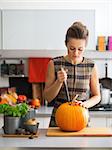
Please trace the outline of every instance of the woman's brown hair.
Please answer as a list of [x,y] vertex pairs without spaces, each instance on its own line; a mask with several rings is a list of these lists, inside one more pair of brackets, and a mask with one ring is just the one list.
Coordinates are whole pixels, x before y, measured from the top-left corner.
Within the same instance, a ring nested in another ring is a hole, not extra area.
[[74,22],[71,27],[68,28],[65,39],[65,43],[67,46],[67,44],[71,38],[80,39],[85,39],[86,40],[86,44],[87,44],[89,33],[89,32],[86,26],[84,25],[80,22]]

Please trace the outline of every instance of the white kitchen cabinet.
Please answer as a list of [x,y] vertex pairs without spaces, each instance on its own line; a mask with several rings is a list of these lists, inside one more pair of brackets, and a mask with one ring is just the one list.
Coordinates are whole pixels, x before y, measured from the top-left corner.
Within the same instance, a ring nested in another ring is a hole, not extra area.
[[[106,117],[104,118],[100,118],[92,117],[90,118],[89,127],[111,127],[112,127],[112,118],[109,118],[108,121],[108,126],[107,126],[107,122]],[[50,117],[37,117],[37,119],[39,123],[39,128],[46,128],[47,129],[49,127]]]
[[44,126],[44,122],[42,117],[37,117],[37,121],[39,122],[39,128],[43,128]]
[[39,49],[37,50],[46,49],[54,50],[61,49],[65,49],[65,43],[64,45],[65,38],[65,34],[68,27],[76,20],[81,20],[86,24],[89,29],[91,35],[89,39],[87,49],[91,50],[95,49],[95,30],[94,26],[95,22],[95,11],[93,10],[72,10],[58,9],[60,10],[52,9],[54,10],[50,9],[46,10],[45,9],[41,10],[3,10],[3,49],[23,49],[21,50],[28,49]]
[[50,117],[37,117],[37,119],[39,123],[39,128],[48,128],[49,127]]
[[49,126],[50,121],[50,117],[45,117],[44,120],[44,128],[48,128]]
[[105,117],[103,118],[90,117],[90,121],[89,126],[92,127],[106,127],[106,118]]
[[1,50],[2,48],[2,16],[1,15],[2,15],[0,10],[0,48]]
[[107,118],[107,127],[112,128],[112,118]]
[[[39,129],[44,128],[48,129],[47,128],[49,127],[50,117],[37,117],[37,121],[39,122]],[[4,123],[3,120],[3,116],[0,116],[0,128],[2,128]]]
[[0,115],[0,128],[2,128],[4,124],[4,119],[2,115]]

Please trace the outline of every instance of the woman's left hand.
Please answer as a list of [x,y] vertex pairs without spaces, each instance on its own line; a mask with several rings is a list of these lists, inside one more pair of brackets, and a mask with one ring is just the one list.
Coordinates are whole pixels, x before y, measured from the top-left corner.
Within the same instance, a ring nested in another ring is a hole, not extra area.
[[85,108],[87,108],[84,102],[77,100],[73,101],[75,102],[75,105],[77,105],[81,106]]

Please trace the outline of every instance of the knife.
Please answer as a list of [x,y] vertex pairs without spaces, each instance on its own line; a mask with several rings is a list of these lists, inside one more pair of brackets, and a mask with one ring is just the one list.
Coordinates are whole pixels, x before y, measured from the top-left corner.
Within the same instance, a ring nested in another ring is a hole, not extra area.
[[[67,98],[69,102],[71,101],[70,98],[68,87],[67,80],[64,80],[64,83],[66,92]],[[61,71],[64,71],[64,68],[61,68]]]

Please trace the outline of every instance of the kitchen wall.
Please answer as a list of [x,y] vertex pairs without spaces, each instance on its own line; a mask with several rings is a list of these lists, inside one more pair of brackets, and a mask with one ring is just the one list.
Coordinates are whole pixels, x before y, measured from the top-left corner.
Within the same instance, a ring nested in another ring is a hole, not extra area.
[[[21,0],[5,0],[2,2],[0,2],[0,9],[94,9],[95,11],[95,39],[97,43],[97,36],[99,35],[103,35],[107,36],[112,35],[112,1],[110,0],[84,0],[72,1],[65,0],[63,1],[59,0],[55,1],[53,0],[50,2],[46,0],[43,1],[43,0],[40,1],[36,0],[35,1],[29,0],[30,1],[24,0],[25,1]],[[110,69],[112,65],[112,61],[110,60],[98,59],[100,60],[95,60],[95,61],[97,64],[99,71],[100,78],[105,76],[105,72],[104,65],[107,60],[107,62],[109,67],[108,72],[109,77],[111,77],[112,79],[112,69]],[[8,86],[8,78],[0,78],[0,87],[7,86]],[[57,53],[56,55],[58,55]],[[24,56],[24,53],[23,54]]]
[[112,11],[112,1],[110,0],[90,0],[92,1],[86,0],[67,0],[62,0],[64,1],[58,0],[51,0],[53,1],[44,0],[38,1],[40,0],[28,0],[30,1],[24,0],[11,0],[13,1],[7,0],[2,1],[4,2],[0,2],[0,8],[3,9],[95,9],[96,13],[96,19],[95,24],[96,36],[102,34],[106,35],[110,35],[112,32],[112,27],[111,29],[112,23],[112,15],[111,17]]
[[24,49],[29,50],[33,49],[40,50],[44,49],[47,50],[51,50],[51,51],[55,49],[58,50],[62,49],[62,50],[66,49],[64,42],[65,38],[65,34],[67,29],[74,21],[75,20],[81,20],[88,27],[90,34],[88,43],[87,48],[87,50],[91,50],[95,49],[95,10],[86,10],[78,9],[80,10],[62,9],[58,9],[47,10],[43,9],[41,10],[2,10],[2,17],[3,35],[3,49]]

